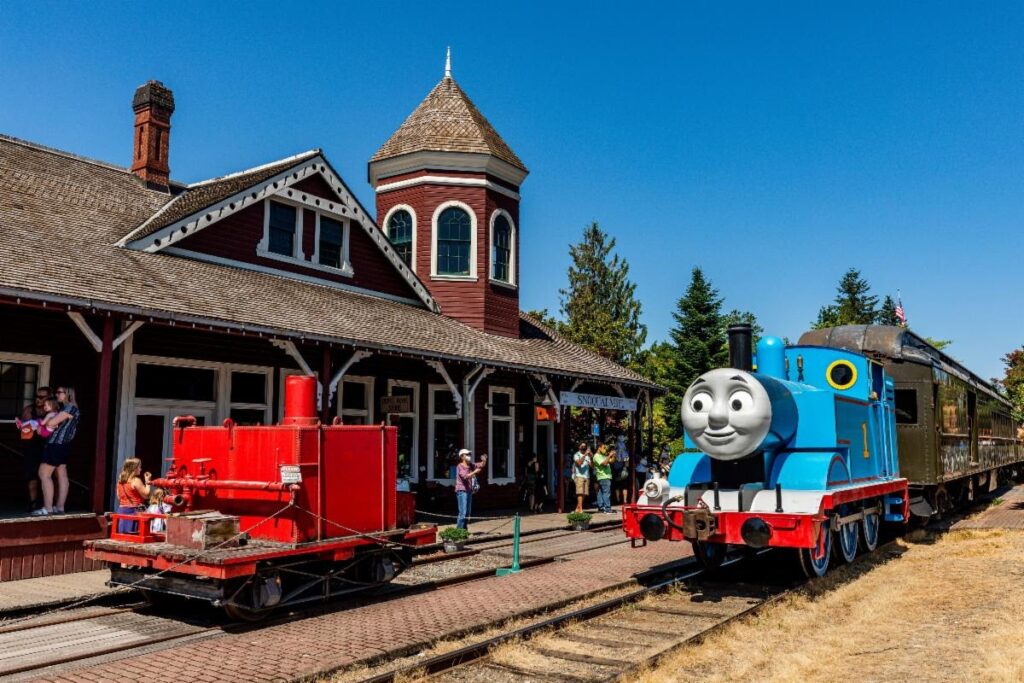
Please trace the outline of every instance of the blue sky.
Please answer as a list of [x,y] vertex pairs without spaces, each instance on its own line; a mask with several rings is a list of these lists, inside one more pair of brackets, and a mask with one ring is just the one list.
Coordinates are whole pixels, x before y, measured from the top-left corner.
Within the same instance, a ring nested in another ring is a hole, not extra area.
[[666,337],[673,308],[695,264],[702,267],[732,307],[755,311],[768,332],[797,338],[830,299],[845,268],[858,267],[880,295],[901,289],[911,326],[923,334],[955,340],[949,351],[985,377],[1002,374],[1001,355],[1024,343],[1020,311],[1024,162],[1024,7],[1021,3],[687,3],[311,3],[17,3],[6,0],[0,16],[0,132],[126,166],[130,155],[133,89],[149,78],[164,80],[176,96],[170,156],[173,177],[192,182],[320,146],[366,205],[373,206],[364,163],[442,76],[444,48],[452,45],[454,76],[532,171],[522,188],[522,307],[557,309],[568,262],[567,249],[588,222],[598,219],[630,263],[652,340]]

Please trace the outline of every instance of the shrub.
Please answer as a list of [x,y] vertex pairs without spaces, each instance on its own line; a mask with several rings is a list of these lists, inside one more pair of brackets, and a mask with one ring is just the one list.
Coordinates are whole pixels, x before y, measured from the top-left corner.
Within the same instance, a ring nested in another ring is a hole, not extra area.
[[458,543],[467,540],[469,536],[468,530],[456,527],[449,527],[442,529],[439,535],[442,541]]
[[573,511],[575,512],[570,512],[567,516],[567,521],[571,524],[581,523],[584,522],[588,522],[592,519],[592,515],[590,513],[582,512],[577,512]]

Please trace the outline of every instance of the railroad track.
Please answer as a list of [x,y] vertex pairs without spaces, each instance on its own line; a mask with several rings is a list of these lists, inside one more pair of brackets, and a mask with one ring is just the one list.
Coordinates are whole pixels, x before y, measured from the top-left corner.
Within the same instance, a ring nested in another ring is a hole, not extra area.
[[[495,569],[489,568],[406,585],[390,584],[375,594],[344,601],[339,600],[282,613],[257,623],[223,622],[218,611],[208,607],[186,613],[179,607],[166,611],[144,602],[110,606],[92,605],[72,608],[52,608],[35,618],[23,617],[0,623],[0,679],[14,681],[29,680],[46,675],[58,675],[70,668],[110,659],[141,655],[187,641],[252,630],[342,609],[393,600],[416,593],[493,576]],[[520,564],[526,567],[552,562],[559,557],[627,542],[619,537],[614,543],[595,544],[559,551],[556,547],[548,556],[529,558]],[[565,537],[584,538],[576,531],[529,538],[531,544],[554,543]],[[429,565],[445,560],[457,562],[465,556],[449,555],[416,564]],[[475,554],[491,552],[504,546],[492,539],[489,546],[473,550]],[[117,594],[127,599],[134,591]]]

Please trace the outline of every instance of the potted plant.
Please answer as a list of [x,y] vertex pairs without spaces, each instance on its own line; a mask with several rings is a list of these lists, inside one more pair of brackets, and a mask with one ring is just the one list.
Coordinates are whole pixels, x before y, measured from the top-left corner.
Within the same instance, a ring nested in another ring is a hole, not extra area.
[[573,527],[577,531],[588,530],[592,516],[590,513],[573,511],[567,515],[567,520]]
[[469,536],[468,530],[455,527],[447,527],[440,531],[439,536],[444,545],[444,551],[447,553],[453,553],[463,550],[465,543]]

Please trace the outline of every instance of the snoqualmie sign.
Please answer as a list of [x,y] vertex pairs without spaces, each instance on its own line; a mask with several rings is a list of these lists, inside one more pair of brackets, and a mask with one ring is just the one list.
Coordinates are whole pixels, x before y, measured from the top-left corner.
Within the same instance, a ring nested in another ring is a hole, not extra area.
[[597,395],[572,392],[561,392],[559,400],[561,405],[566,406],[584,407],[594,409],[636,411],[637,403],[636,399],[613,396]]

